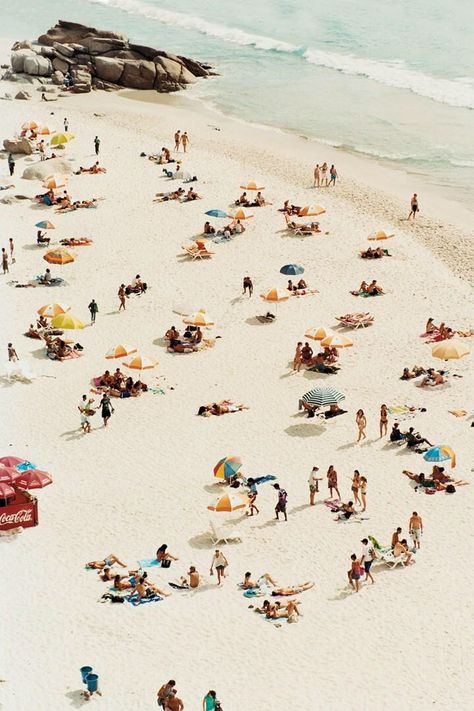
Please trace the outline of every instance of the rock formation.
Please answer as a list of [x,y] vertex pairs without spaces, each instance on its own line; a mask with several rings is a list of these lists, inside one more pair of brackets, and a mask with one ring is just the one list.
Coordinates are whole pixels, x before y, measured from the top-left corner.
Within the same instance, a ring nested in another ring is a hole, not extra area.
[[78,93],[88,92],[92,89],[112,90],[125,87],[170,92],[184,88],[196,82],[198,78],[213,75],[210,66],[182,56],[178,56],[146,46],[131,44],[123,34],[101,30],[75,23],[60,20],[57,24],[38,38],[38,45],[33,45],[27,41],[16,42],[12,49],[11,60],[11,70],[7,70],[3,78],[15,81],[25,79],[29,82],[62,84],[67,73],[72,77],[71,91]]

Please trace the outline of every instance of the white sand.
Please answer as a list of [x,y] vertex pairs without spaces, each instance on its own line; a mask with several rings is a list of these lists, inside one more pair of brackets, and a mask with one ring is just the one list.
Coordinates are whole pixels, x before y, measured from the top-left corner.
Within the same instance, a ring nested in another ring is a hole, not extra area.
[[[215,687],[225,711],[303,709],[465,709],[472,699],[472,487],[461,488],[454,496],[415,494],[401,470],[431,471],[421,457],[378,440],[379,404],[416,404],[428,409],[410,422],[434,443],[449,443],[458,453],[457,475],[469,478],[474,452],[470,422],[447,413],[452,407],[473,411],[471,356],[448,367],[464,377],[437,391],[423,391],[398,379],[404,365],[442,366],[419,336],[428,316],[462,329],[473,325],[472,252],[459,253],[462,236],[421,214],[417,228],[397,220],[407,212],[373,166],[366,169],[370,179],[386,186],[385,194],[353,184],[341,153],[304,154],[301,140],[247,127],[201,110],[198,103],[167,99],[157,105],[99,93],[52,103],[2,102],[2,136],[9,136],[29,117],[61,128],[64,115],[77,137],[65,150],[76,166],[93,164],[93,136],[102,138],[100,159],[108,175],[71,177],[69,187],[73,198],[106,197],[97,209],[56,216],[31,204],[0,205],[3,247],[14,236],[17,261],[0,283],[4,319],[2,357],[9,339],[38,376],[34,383],[2,387],[2,453],[27,457],[54,476],[54,485],[40,492],[40,525],[13,539],[0,540],[3,572],[2,637],[4,641],[0,703],[6,711],[79,708],[80,667],[88,663],[99,673],[103,698],[92,702],[104,709],[152,709],[157,688],[172,676],[187,709],[199,709],[204,692]],[[212,467],[225,454],[240,454],[247,475],[274,473],[289,493],[289,522],[272,522],[275,493],[268,483],[259,488],[259,517],[239,522],[245,542],[224,548],[230,563],[228,578],[219,590],[208,572],[213,547],[206,535],[215,490]],[[162,586],[194,564],[212,586],[140,607],[96,603],[107,587],[83,563],[115,552],[132,567],[164,541],[180,559],[169,571],[148,571]],[[145,379],[151,385],[159,374],[174,391],[118,402],[107,431],[96,414],[91,435],[80,434],[77,404],[93,377],[116,363],[103,360],[106,351],[119,341],[131,342],[160,363]],[[200,232],[207,208],[228,209],[243,180],[260,180],[276,206],[255,210],[246,233],[227,244],[213,245],[214,258],[206,262],[182,261],[180,247]],[[360,539],[369,533],[386,543],[398,524],[407,536],[408,518],[415,508],[423,516],[426,532],[414,567],[375,570],[375,586],[364,585],[359,595],[351,594],[345,582],[351,552],[360,552]],[[370,309],[376,324],[353,334],[354,347],[341,353],[339,375],[327,377],[288,368],[296,343],[310,326],[335,325],[335,315]],[[40,306],[58,299],[87,321],[87,305],[94,296],[100,309],[96,326],[74,334],[85,347],[82,359],[60,363],[47,360],[40,343],[22,336]],[[276,628],[255,614],[236,586],[245,571],[270,572],[283,585],[314,579],[316,588],[301,595],[301,622]],[[350,476],[355,467],[368,476],[368,521],[338,525],[321,501],[327,492],[324,482],[317,506],[309,509],[307,479],[312,465],[337,467],[342,498],[350,498]],[[198,190],[205,198],[192,204],[152,204],[154,192],[169,189],[159,167],[138,156],[170,145],[176,128],[189,132],[191,144],[184,168],[199,176]],[[58,227],[51,237],[86,236],[94,238],[93,247],[77,249],[77,262],[51,270],[69,281],[65,289],[13,289],[7,281],[29,279],[44,270],[43,251],[33,247],[38,219],[52,219]],[[218,322],[211,334],[222,336],[213,349],[184,357],[167,353],[160,338],[171,324],[182,325],[172,308],[181,303],[208,309]],[[267,309],[258,295],[267,288],[287,285],[279,267],[291,261],[305,265],[305,279],[320,293],[280,304],[275,324],[257,326],[253,317]],[[321,427],[297,413],[298,398],[313,386],[328,383],[345,393],[347,414]],[[283,217],[275,210],[287,197],[299,204],[317,201],[328,207],[320,226],[330,234],[297,239],[282,231]],[[365,236],[378,227],[391,227],[397,236],[387,244],[395,256],[375,262],[359,260],[358,250],[369,245]],[[313,163],[334,158],[343,177],[336,189],[308,189]],[[219,418],[196,418],[198,405],[226,397],[248,404],[250,410]],[[129,299],[126,312],[117,314],[117,287],[139,272],[151,287],[145,297]],[[364,279],[376,278],[388,293],[379,299],[357,299],[348,293]],[[355,411],[362,406],[368,418],[368,443],[356,445]],[[24,159],[18,162],[14,194],[35,195],[40,184],[20,180]],[[248,272],[255,281],[254,298],[241,297],[241,279]],[[415,190],[407,181],[405,198]]]

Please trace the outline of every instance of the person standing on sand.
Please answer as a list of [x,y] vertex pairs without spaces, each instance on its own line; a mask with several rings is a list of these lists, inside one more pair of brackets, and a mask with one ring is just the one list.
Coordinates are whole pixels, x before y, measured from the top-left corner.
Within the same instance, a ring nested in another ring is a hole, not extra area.
[[360,495],[362,507],[361,512],[365,512],[366,510],[366,501],[367,485],[367,481],[366,477],[362,476],[360,479]]
[[380,438],[387,434],[388,424],[388,412],[386,404],[382,404],[380,410],[380,419],[379,424],[380,434]]
[[225,576],[225,570],[228,565],[228,562],[224,554],[220,552],[217,548],[214,555],[212,559],[210,570],[210,574],[213,575],[213,569],[215,565],[217,576],[217,585],[220,586],[222,580]]
[[314,169],[314,173],[313,174],[314,178],[313,187],[320,187],[320,168],[319,164],[317,164]]
[[423,533],[423,524],[421,516],[414,510],[410,519],[409,524],[409,533],[413,541],[414,548],[419,550],[421,545],[421,537]]
[[90,414],[93,410],[92,406],[93,400],[87,398],[87,395],[83,395],[78,407],[81,414],[81,428],[84,433],[90,433],[91,429],[89,418]]
[[114,409],[111,403],[110,398],[105,392],[100,402],[101,412],[103,420],[104,427],[107,427],[108,420],[110,419],[112,413],[114,413]]
[[125,303],[126,298],[125,285],[121,284],[118,291],[118,295],[120,303],[119,306],[119,311],[123,309],[124,310],[126,310],[126,306]]
[[15,257],[14,256],[14,243],[13,238],[9,238],[9,243],[10,255],[11,263],[15,263],[16,261]]
[[7,346],[8,358],[9,362],[17,362],[19,359],[15,348],[14,348],[12,343],[8,343]]
[[322,479],[316,474],[319,472],[319,468],[317,466],[313,466],[308,481],[309,485],[310,497],[310,505],[313,506],[315,505],[315,499],[316,495],[319,491],[319,481]]
[[327,478],[328,486],[330,494],[330,498],[333,499],[333,490],[335,490],[340,501],[341,497],[338,488],[337,472],[332,465],[330,465],[327,472]]
[[247,290],[248,290],[249,294],[249,298],[252,296],[253,292],[253,284],[252,280],[250,276],[245,276],[243,280],[243,292],[244,296]]
[[96,316],[99,310],[98,306],[95,300],[96,299],[92,299],[88,306],[91,316],[91,324],[94,324],[96,320]]
[[302,352],[303,344],[302,342],[298,342],[296,348],[294,357],[293,362],[293,370],[299,372],[301,367],[302,361]]
[[2,254],[2,262],[3,274],[5,274],[9,272],[9,266],[8,255],[5,248],[2,248],[1,252]]
[[183,148],[185,154],[187,151],[187,147],[189,143],[189,138],[187,132],[185,131],[181,137],[181,141]]
[[327,176],[328,166],[326,162],[325,161],[321,167],[321,171],[320,176],[321,174],[321,180],[320,182],[321,186],[328,186],[328,180]]
[[361,575],[361,566],[360,562],[357,558],[356,554],[351,554],[351,568],[347,573],[350,585],[355,592],[358,592],[360,586],[359,582]]
[[8,164],[10,176],[13,176],[15,169],[15,161],[11,153],[9,153],[8,158]]
[[366,434],[365,430],[367,425],[367,421],[364,413],[362,409],[359,409],[356,414],[356,423],[358,427],[358,436],[357,443],[362,439],[366,439]]
[[278,483],[277,483],[272,486],[274,487],[278,493],[277,503],[275,507],[276,520],[279,520],[279,513],[282,513],[284,516],[284,520],[287,521],[287,500],[288,496],[286,490],[282,489]]
[[361,484],[361,479],[359,471],[355,469],[351,482],[351,490],[353,497],[355,503],[360,505],[361,503],[359,496],[359,491]]
[[166,704],[165,709],[168,709],[170,711],[181,711],[184,709],[184,705],[181,699],[180,699],[175,695],[171,695],[168,699]]
[[363,545],[360,560],[361,565],[363,565],[367,579],[371,579],[370,580],[373,585],[374,580],[370,571],[373,561],[375,558],[375,552],[373,546],[369,542],[367,538],[365,538],[360,541]]
[[209,690],[205,696],[203,700],[202,707],[202,711],[218,711],[220,708],[220,704],[217,700],[217,693],[213,690]]
[[69,123],[67,118],[64,118],[63,124],[64,126],[64,131],[67,133],[69,129]]
[[175,149],[176,152],[179,152],[179,149],[181,141],[181,134],[180,130],[177,130],[174,135]]
[[176,689],[174,688],[176,684],[175,680],[170,680],[161,687],[157,693],[157,700],[158,706],[163,707],[161,708],[166,708],[166,703],[170,697],[176,694]]
[[334,165],[335,164],[332,164],[329,171],[330,175],[329,187],[331,185],[335,186],[338,175],[337,171]]
[[100,140],[97,135],[96,137],[95,135],[94,142],[95,154],[98,155],[99,155],[100,147]]
[[410,220],[412,217],[414,221],[416,217],[416,213],[420,210],[419,209],[417,194],[416,193],[412,196],[410,205],[411,205],[410,213],[409,214],[407,220]]

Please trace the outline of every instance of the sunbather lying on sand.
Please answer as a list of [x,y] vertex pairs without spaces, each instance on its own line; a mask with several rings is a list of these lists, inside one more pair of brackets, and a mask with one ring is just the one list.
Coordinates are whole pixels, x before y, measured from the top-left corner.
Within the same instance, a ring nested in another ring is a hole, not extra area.
[[255,608],[255,612],[265,615],[268,619],[288,618],[288,622],[297,622],[299,615],[298,606],[300,603],[296,600],[292,600],[285,604],[282,604],[278,601],[273,604],[268,601],[264,601],[262,608]]
[[456,480],[446,475],[442,477],[442,482],[439,478],[427,477],[424,473],[416,474],[404,469],[402,473],[417,484],[415,491],[418,487],[423,488],[431,488],[439,491],[446,490],[447,486],[450,484],[457,486],[461,486],[468,485],[470,482],[460,479]]
[[275,586],[275,582],[269,573],[265,573],[260,576],[256,582],[252,581],[250,572],[245,572],[244,580],[242,584],[242,588],[246,590],[256,589],[263,585],[264,586],[268,585]]
[[152,201],[157,202],[163,202],[173,200],[179,200],[185,193],[184,189],[180,187],[176,190],[171,192],[165,193],[159,192],[161,193],[156,193],[156,198]]
[[136,583],[136,584],[132,592],[136,593],[139,599],[143,599],[143,598],[158,594],[164,597],[170,596],[172,594],[159,589],[158,587],[147,580],[146,574],[143,574]]
[[333,512],[337,512],[337,517],[336,515],[335,521],[348,520],[357,513],[354,508],[352,500],[347,503],[348,504],[343,503],[339,506],[335,505],[336,506],[330,508]]
[[314,582],[303,582],[305,583],[298,584],[294,586],[284,587],[275,587],[271,592],[271,596],[290,596],[298,594],[308,590],[314,587]]
[[85,237],[81,238],[67,238],[60,240],[60,244],[64,246],[71,246],[75,247],[84,246],[89,246],[93,243],[92,239]]
[[319,222],[313,222],[309,224],[303,223],[297,223],[291,220],[286,213],[285,215],[285,219],[288,229],[295,230],[309,234],[322,232],[319,228]]
[[94,165],[89,168],[86,168],[80,167],[78,171],[75,172],[75,175],[78,175],[86,173],[93,174],[105,173],[108,171],[107,170],[99,165],[99,161],[96,161]]
[[403,373],[400,379],[405,380],[409,380],[420,376],[427,372],[424,368],[420,366],[414,366],[411,370],[407,367],[403,368]]
[[110,567],[115,563],[119,565],[124,568],[127,566],[114,554],[109,554],[105,559],[92,561],[86,564],[86,567],[89,568],[97,569],[101,570],[106,567]]
[[197,414],[203,416],[217,415],[217,416],[229,413],[237,412],[241,411],[245,409],[249,409],[248,406],[241,404],[236,405],[231,401],[227,400],[223,400],[218,403],[212,403],[204,406],[200,406]]
[[193,201],[198,199],[202,199],[202,196],[198,195],[196,191],[191,187],[188,191],[186,195],[181,199],[181,202],[186,202]]
[[380,247],[376,248],[369,247],[369,248],[360,252],[360,257],[367,259],[374,259],[381,258],[385,256],[391,256],[387,250]]

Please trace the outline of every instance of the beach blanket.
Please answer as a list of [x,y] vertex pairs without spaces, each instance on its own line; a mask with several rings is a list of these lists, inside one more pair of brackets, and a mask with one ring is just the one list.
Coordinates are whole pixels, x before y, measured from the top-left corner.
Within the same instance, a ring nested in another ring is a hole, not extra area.
[[364,298],[369,297],[373,297],[381,295],[383,295],[383,291],[381,294],[380,292],[370,293],[363,291],[358,290],[360,291],[351,291],[350,293],[355,296],[360,296]]
[[148,558],[150,559],[145,559],[137,561],[140,567],[140,568],[161,567],[161,562],[159,561],[155,558]]
[[218,235],[214,238],[212,240],[213,243],[219,243],[217,244],[223,243],[227,243],[233,240],[235,236],[236,235],[227,235],[221,234],[223,235]]
[[262,476],[255,478],[254,479],[254,483],[258,485],[261,484],[266,483],[266,482],[275,480],[278,478],[274,475],[264,475],[266,476]]
[[132,593],[131,595],[125,596],[125,600],[130,603],[134,606],[138,606],[143,604],[154,603],[152,602],[162,601],[163,599],[162,597],[156,594],[152,596],[146,597],[140,599],[136,593]]
[[460,409],[456,409],[452,410],[449,410],[448,412],[456,417],[464,417],[468,414],[466,410]]

